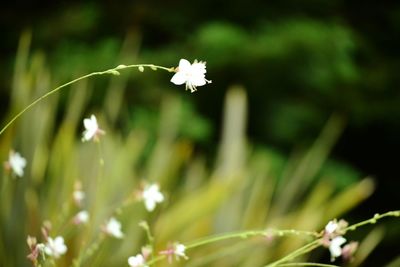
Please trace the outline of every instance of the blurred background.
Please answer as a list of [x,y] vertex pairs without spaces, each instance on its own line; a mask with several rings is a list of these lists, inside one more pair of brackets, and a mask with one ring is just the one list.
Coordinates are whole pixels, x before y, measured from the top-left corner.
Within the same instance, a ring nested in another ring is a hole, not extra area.
[[[305,202],[321,181],[332,183],[332,192],[343,192],[356,185],[364,186],[360,195],[349,193],[348,199],[358,199],[350,206],[329,215],[340,215],[352,223],[371,217],[374,213],[400,209],[400,181],[398,171],[400,144],[400,92],[399,88],[400,2],[326,0],[278,1],[186,1],[176,0],[154,1],[36,1],[20,0],[3,4],[0,10],[1,41],[0,46],[0,116],[3,123],[36,97],[64,82],[93,71],[103,70],[122,64],[149,63],[171,67],[177,65],[180,58],[207,61],[207,78],[214,82],[201,88],[193,95],[170,83],[170,73],[125,71],[119,78],[102,77],[82,83],[82,88],[68,89],[47,100],[52,106],[37,119],[39,108],[33,110],[31,116],[38,124],[27,126],[18,123],[2,140],[1,152],[5,161],[10,147],[20,150],[31,163],[36,150],[30,146],[53,147],[66,121],[72,120],[71,137],[79,141],[81,119],[93,113],[99,114],[109,133],[115,131],[117,143],[130,137],[133,129],[147,136],[134,166],[146,165],[145,170],[137,167],[136,177],[146,176],[158,181],[160,171],[149,170],[153,155],[166,148],[159,144],[164,136],[168,142],[177,141],[182,161],[174,170],[180,178],[186,170],[184,159],[224,173],[224,155],[228,155],[226,147],[235,147],[245,139],[245,147],[238,148],[246,159],[226,160],[233,165],[239,160],[247,171],[257,177],[257,170],[275,174],[278,185],[292,179],[288,173],[302,173],[306,182],[298,178],[290,187],[300,189],[278,208],[273,209],[274,218],[297,209],[293,204],[299,199]],[[384,266],[399,256],[400,227],[398,221],[391,219],[383,222],[378,244],[369,250],[363,262],[364,266]],[[51,163],[42,163],[43,171],[31,170],[32,176],[39,175],[33,187],[37,189],[51,174]],[[46,136],[24,139],[24,127],[34,132],[44,131]],[[354,235],[353,239],[363,239],[372,228],[367,228]],[[182,179],[176,178],[169,189],[184,187]],[[75,114],[72,110],[72,99],[83,100]],[[270,195],[273,200],[287,189],[278,188]],[[7,263],[21,262],[23,251]],[[204,177],[212,176],[213,171],[200,171]],[[229,136],[227,132],[236,130],[239,136]],[[223,230],[237,229],[233,223]],[[323,227],[322,219],[312,226]],[[228,116],[238,119],[230,125]],[[21,241],[27,236],[25,232],[20,235]],[[76,97],[82,89],[88,92]],[[300,170],[305,164],[309,171]],[[326,214],[320,218],[330,220]],[[264,198],[265,203],[273,202]],[[268,222],[267,211],[264,219]]]

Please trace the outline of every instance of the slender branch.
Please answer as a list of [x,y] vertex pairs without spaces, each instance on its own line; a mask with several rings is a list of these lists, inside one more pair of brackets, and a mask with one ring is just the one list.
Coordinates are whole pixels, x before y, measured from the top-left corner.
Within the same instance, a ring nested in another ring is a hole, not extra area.
[[288,266],[286,267],[293,266],[310,266],[327,267],[340,267],[337,265],[326,264],[318,263],[304,262],[301,262],[297,263],[286,263],[278,265],[279,266]]
[[236,238],[240,238],[244,239],[255,236],[264,236],[266,237],[274,235],[282,236],[287,235],[301,235],[317,237],[318,233],[307,231],[301,231],[290,229],[292,230],[281,230],[269,229],[267,230],[258,230],[242,231],[226,233],[213,236],[194,241],[186,246],[187,249],[193,248],[204,245],[209,243],[213,243],[219,241]]
[[318,239],[303,246],[284,257],[280,259],[265,266],[266,267],[272,267],[281,265],[283,263],[293,259],[301,255],[311,251],[320,246],[321,245],[320,240],[321,239]]
[[[186,245],[186,250],[212,243],[235,238],[240,238],[244,239],[255,236],[265,236],[265,237],[277,235],[277,236],[294,235],[300,235],[313,237],[317,239],[299,248],[291,253],[280,259],[265,266],[266,267],[293,266],[309,266],[332,267],[338,267],[335,265],[316,263],[286,263],[289,261],[294,259],[299,256],[307,253],[322,245],[320,235],[318,232],[291,230],[281,230],[269,229],[267,230],[256,230],[233,232],[216,235],[200,239],[192,242]],[[400,217],[400,210],[383,213],[385,214],[375,214],[373,218],[357,223],[346,228],[345,231],[352,231],[364,225],[375,223],[380,219],[387,217]],[[165,255],[160,255],[147,262],[149,266],[165,258]]]
[[145,263],[149,266],[150,266],[155,263],[166,258],[166,255],[158,255],[158,256],[151,259],[151,260]]
[[394,210],[396,211],[391,211],[381,214],[375,214],[374,217],[371,218],[367,220],[351,225],[344,229],[344,231],[353,231],[362,226],[369,224],[374,224],[379,220],[385,217],[400,217],[400,210]]
[[170,72],[174,72],[175,70],[173,67],[171,68],[164,67],[151,64],[137,64],[133,65],[120,65],[114,68],[107,70],[98,72],[94,72],[75,79],[64,84],[52,90],[41,96],[35,100],[23,109],[12,118],[0,131],[1,136],[5,130],[15,121],[22,115],[38,103],[44,99],[59,91],[64,88],[77,82],[94,76],[98,76],[107,74],[116,75],[120,75],[119,71],[121,70],[133,68],[137,68],[142,71],[145,67],[149,68],[153,70],[161,69]]

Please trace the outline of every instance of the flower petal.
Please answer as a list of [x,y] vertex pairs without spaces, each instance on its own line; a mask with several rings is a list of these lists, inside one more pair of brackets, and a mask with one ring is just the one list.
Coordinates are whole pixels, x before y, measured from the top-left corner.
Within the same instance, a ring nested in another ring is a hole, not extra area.
[[181,85],[185,83],[186,81],[186,74],[185,76],[183,72],[177,72],[171,79],[170,81],[175,84],[177,85]]
[[185,71],[191,68],[191,65],[189,61],[185,59],[181,59],[179,62],[179,68],[178,66],[179,70],[177,71]]

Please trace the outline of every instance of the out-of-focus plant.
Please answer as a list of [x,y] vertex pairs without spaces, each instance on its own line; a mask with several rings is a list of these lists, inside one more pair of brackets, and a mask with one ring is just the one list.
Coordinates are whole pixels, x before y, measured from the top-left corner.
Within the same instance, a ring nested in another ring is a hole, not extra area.
[[[309,252],[323,246],[329,248],[332,257],[355,257],[356,263],[360,264],[354,243],[343,246],[348,232],[388,216],[399,216],[399,211],[377,214],[371,219],[348,226],[342,221],[333,220],[357,205],[372,193],[374,185],[370,177],[359,181],[351,181],[353,173],[349,171],[336,172],[326,167],[327,157],[343,127],[341,116],[333,115],[313,145],[307,150],[288,159],[267,148],[254,147],[246,141],[247,97],[244,88],[232,87],[226,95],[222,134],[215,162],[211,165],[202,154],[194,153],[196,133],[181,128],[197,127],[190,124],[200,121],[177,96],[169,95],[161,104],[157,137],[138,122],[126,133],[121,133],[112,123],[119,113],[108,99],[89,114],[84,110],[93,91],[89,77],[106,74],[118,75],[121,70],[134,67],[143,72],[146,68],[167,70],[175,73],[174,83],[183,84],[192,91],[208,82],[204,76],[206,65],[181,63],[178,68],[168,68],[152,65],[120,65],[115,68],[86,75],[53,90],[50,72],[41,53],[30,56],[27,38],[22,38],[16,64],[10,109],[10,119],[1,132],[0,154],[7,162],[1,185],[0,235],[0,258],[2,267],[27,265],[28,258],[37,266],[144,266],[170,262],[177,266],[276,266],[333,266],[309,262]],[[58,114],[57,91],[71,84],[64,112]],[[360,247],[374,248],[382,236],[373,232],[361,242]],[[337,191],[336,175],[351,182]],[[148,142],[153,142],[151,149],[146,149]],[[326,227],[322,232],[314,231]],[[239,238],[234,244],[232,238]],[[111,83],[109,90],[115,89]]]

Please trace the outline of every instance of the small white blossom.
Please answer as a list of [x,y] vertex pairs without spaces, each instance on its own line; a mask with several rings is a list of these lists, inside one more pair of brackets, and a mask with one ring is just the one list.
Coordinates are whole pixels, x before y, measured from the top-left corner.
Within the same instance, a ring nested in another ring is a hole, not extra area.
[[75,215],[73,220],[75,224],[84,224],[88,222],[89,220],[89,215],[88,211],[84,210],[83,210],[79,212]]
[[187,260],[188,258],[185,253],[186,248],[185,245],[178,243],[176,243],[172,245],[170,244],[167,249],[159,252],[159,254],[164,255],[167,257],[169,263],[172,263],[173,257],[174,255],[175,257],[175,259],[178,260],[181,258],[183,258]]
[[193,93],[198,89],[195,87],[204,85],[212,82],[205,78],[206,68],[205,62],[199,62],[195,60],[192,65],[187,59],[180,59],[179,65],[176,69],[176,74],[172,77],[171,82],[177,85],[181,85],[185,83],[186,85],[186,90],[189,89]]
[[63,237],[59,236],[58,236],[54,239],[50,237],[48,238],[47,243],[44,248],[44,251],[46,254],[55,258],[59,258],[61,255],[65,254],[67,250],[67,246],[64,244],[64,240]]
[[185,245],[178,243],[174,245],[174,254],[178,260],[180,256],[181,257],[185,259],[189,259],[188,258],[185,253],[186,247]]
[[80,190],[75,190],[73,193],[73,198],[75,203],[79,206],[81,205],[83,200],[84,200],[85,196],[85,192],[84,192]]
[[121,230],[121,223],[113,217],[111,218],[110,218],[105,227],[104,230],[106,233],[114,237],[119,239],[123,238],[124,235]]
[[8,160],[5,164],[5,165],[7,169],[11,169],[16,176],[21,177],[24,175],[24,168],[25,168],[27,163],[25,158],[22,157],[18,152],[10,151]]
[[164,197],[162,193],[159,190],[159,185],[157,184],[150,184],[152,185],[147,185],[144,189],[142,193],[142,198],[143,198],[146,209],[150,212],[154,210],[156,205],[156,203],[160,203],[164,201]]
[[82,141],[89,141],[92,139],[97,140],[98,136],[106,133],[101,129],[99,128],[96,117],[93,115],[92,114],[90,118],[85,118],[83,121],[83,122],[85,129],[83,133]]
[[132,256],[128,258],[128,262],[129,266],[134,267],[147,267],[147,265],[145,263],[145,259],[142,254],[137,254],[136,256]]
[[329,221],[327,225],[325,227],[325,233],[329,234],[329,235],[334,233],[338,228],[338,223],[335,221]]
[[330,241],[329,250],[331,254],[331,261],[333,261],[342,254],[342,250],[341,246],[346,242],[346,239],[345,238],[341,236],[337,236]]

